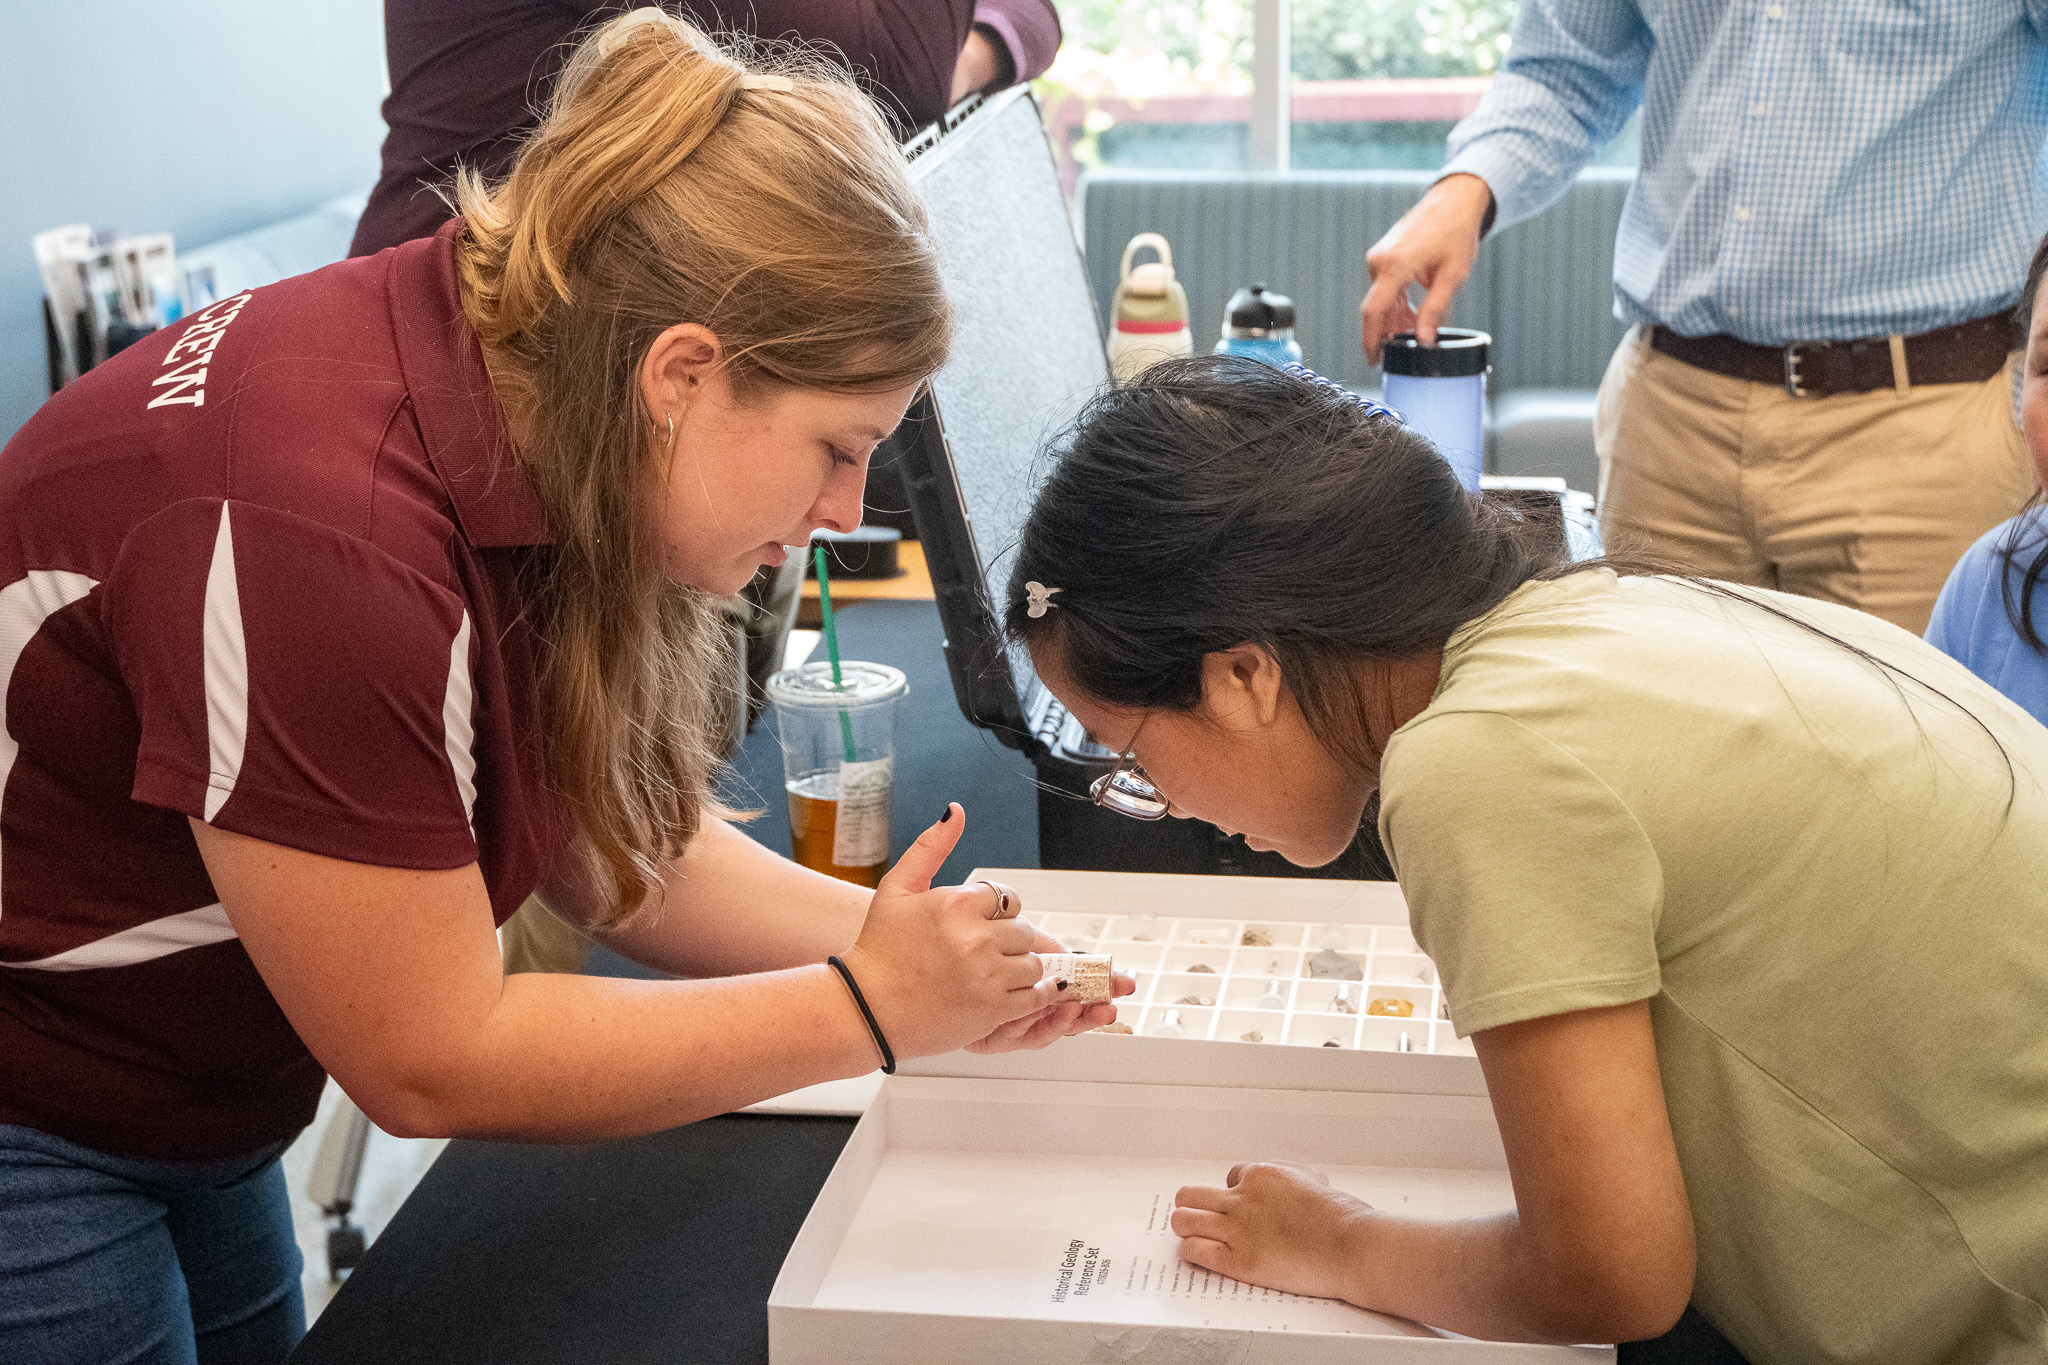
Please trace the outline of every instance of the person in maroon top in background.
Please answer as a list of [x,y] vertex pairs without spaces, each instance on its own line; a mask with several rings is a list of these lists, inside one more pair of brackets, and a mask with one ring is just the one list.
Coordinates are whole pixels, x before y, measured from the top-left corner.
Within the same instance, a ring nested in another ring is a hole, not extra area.
[[[381,177],[358,224],[349,254],[364,255],[434,231],[452,212],[434,189],[451,185],[458,165],[472,166],[488,178],[504,172],[524,135],[532,129],[575,35],[623,7],[576,0],[385,0],[385,35],[391,91],[382,108],[389,130],[383,149]],[[902,136],[933,120],[966,95],[1034,79],[1049,67],[1061,42],[1061,28],[1051,0],[726,0],[674,0],[666,7],[708,32],[732,30],[764,38],[790,38],[838,52]]]
[[[715,603],[819,528],[851,529],[868,461],[947,352],[950,315],[923,211],[882,118],[833,64],[788,53],[743,63],[673,17],[645,8],[604,25],[569,59],[546,117],[503,182],[460,181],[460,215],[426,238],[228,298],[152,335],[51,398],[0,456],[0,1362],[276,1362],[303,1331],[298,1255],[277,1154],[313,1116],[327,1074],[388,1132],[574,1143],[658,1130],[905,1056],[1034,1047],[1115,1018],[1113,1005],[1068,1003],[1035,954],[1056,949],[1004,887],[931,887],[966,818],[952,803],[872,892],[798,867],[735,830],[714,803],[722,639]],[[533,893],[622,953],[686,980],[503,974],[493,930]]]

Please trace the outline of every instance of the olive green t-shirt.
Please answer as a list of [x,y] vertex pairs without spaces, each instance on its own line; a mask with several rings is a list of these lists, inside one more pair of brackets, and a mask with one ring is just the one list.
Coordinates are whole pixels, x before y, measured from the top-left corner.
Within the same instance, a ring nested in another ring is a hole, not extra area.
[[1765,611],[1684,582],[1594,571],[1527,586],[1449,640],[1435,700],[1393,736],[1384,755],[1381,830],[1460,1035],[1535,1017],[1648,999],[1667,1104],[1697,1232],[1695,1301],[1757,1365],[1793,1362],[2043,1361],[2048,1343],[2048,730],[1920,639],[1849,608],[1741,589],[1911,674],[1908,681]]

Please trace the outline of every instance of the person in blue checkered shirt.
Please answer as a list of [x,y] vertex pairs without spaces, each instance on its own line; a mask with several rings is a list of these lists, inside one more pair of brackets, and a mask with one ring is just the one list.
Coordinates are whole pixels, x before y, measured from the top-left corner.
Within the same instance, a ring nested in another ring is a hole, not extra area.
[[2013,414],[2018,339],[2009,322],[2048,200],[2048,0],[1930,0],[1912,7],[1873,0],[1524,0],[1503,69],[1479,107],[1453,131],[1443,178],[1367,253],[1374,284],[1362,307],[1366,351],[1376,359],[1382,337],[1411,329],[1432,340],[1487,231],[1529,218],[1554,201],[1639,106],[1643,112],[1641,168],[1619,225],[1613,289],[1617,315],[1632,324],[1602,385],[1596,422],[1603,525],[1610,542],[1716,578],[1802,593],[1859,607],[1920,633],[1950,566],[1984,531],[2011,516],[2035,489],[2034,473]]

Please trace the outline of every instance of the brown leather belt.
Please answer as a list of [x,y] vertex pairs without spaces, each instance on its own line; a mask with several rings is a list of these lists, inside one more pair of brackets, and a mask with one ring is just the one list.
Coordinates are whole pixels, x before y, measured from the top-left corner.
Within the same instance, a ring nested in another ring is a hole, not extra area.
[[[1660,326],[1651,332],[1651,347],[1683,362],[1722,375],[1782,387],[1795,398],[1867,392],[1895,387],[1890,337],[1843,341],[1805,341],[1776,348],[1747,342],[1726,334],[1686,338]],[[2011,314],[2004,312],[1903,338],[1908,381],[1913,385],[1976,383],[1989,379],[2002,368],[2014,343]]]

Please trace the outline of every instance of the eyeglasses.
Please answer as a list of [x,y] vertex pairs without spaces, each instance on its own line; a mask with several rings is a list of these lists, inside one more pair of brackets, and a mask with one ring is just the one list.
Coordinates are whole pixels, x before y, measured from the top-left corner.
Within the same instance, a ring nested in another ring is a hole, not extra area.
[[1133,756],[1133,752],[1126,750],[1111,771],[1095,779],[1089,787],[1090,798],[1097,805],[1135,819],[1153,821],[1164,818],[1170,812],[1170,803],[1146,775]]

